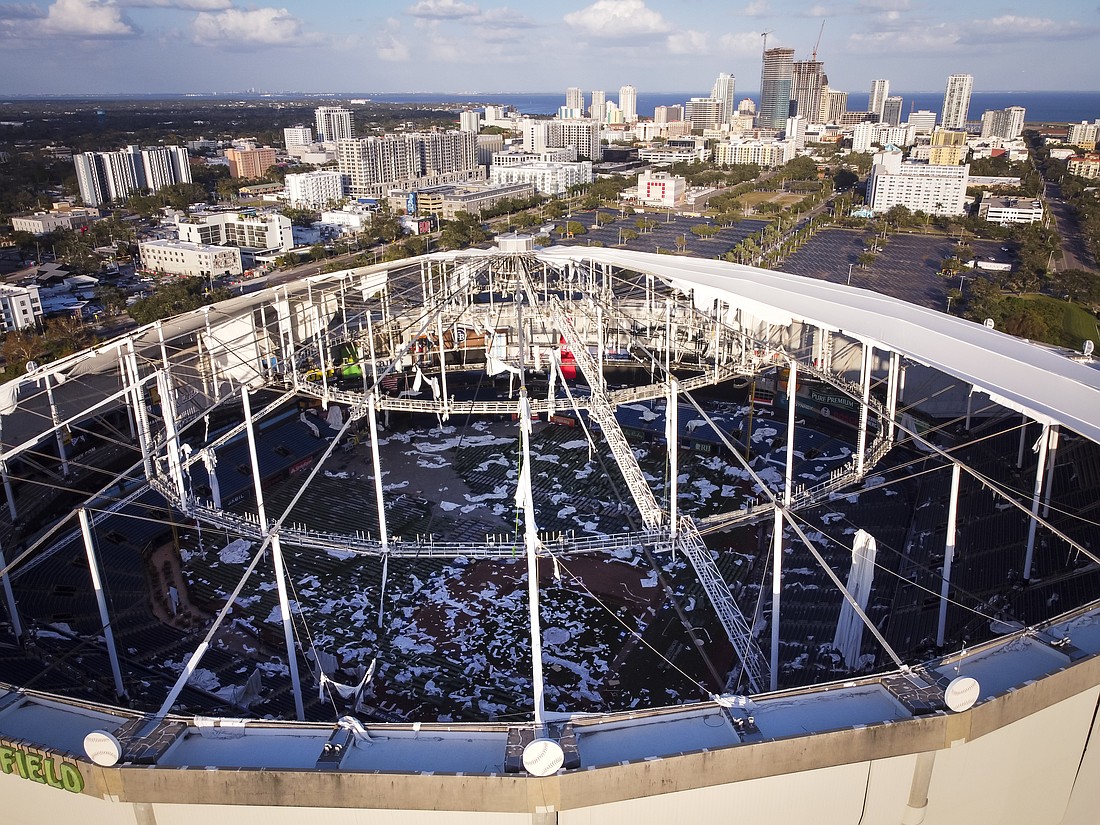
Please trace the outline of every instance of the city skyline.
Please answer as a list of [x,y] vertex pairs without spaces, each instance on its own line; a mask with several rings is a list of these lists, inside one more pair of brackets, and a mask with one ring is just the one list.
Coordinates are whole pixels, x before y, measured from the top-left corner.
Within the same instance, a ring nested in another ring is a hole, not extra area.
[[973,74],[976,91],[1096,91],[1095,75],[1078,70],[1094,61],[1090,46],[1100,34],[1100,10],[1094,4],[1050,4],[1033,13],[1016,12],[997,0],[961,4],[927,0],[840,0],[806,4],[784,0],[745,0],[734,5],[716,0],[567,0],[553,5],[524,0],[411,0],[385,7],[335,0],[322,5],[290,0],[275,6],[243,6],[231,0],[29,0],[0,4],[0,69],[7,80],[5,92],[14,95],[222,92],[253,88],[273,92],[548,92],[573,87],[611,90],[630,83],[642,91],[664,92],[707,88],[719,71],[736,75],[746,93],[756,86],[765,31],[768,47],[794,48],[796,60],[809,60],[820,35],[817,58],[824,63],[832,88],[861,93],[876,78],[890,78],[892,88],[924,91],[940,88],[949,74]]

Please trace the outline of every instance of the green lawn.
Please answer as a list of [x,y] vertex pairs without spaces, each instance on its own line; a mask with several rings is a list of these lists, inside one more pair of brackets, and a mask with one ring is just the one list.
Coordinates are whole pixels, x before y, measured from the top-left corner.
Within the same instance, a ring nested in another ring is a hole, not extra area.
[[1081,305],[1044,295],[1030,294],[1021,297],[1025,300],[1038,304],[1043,316],[1050,322],[1060,318],[1061,322],[1061,335],[1057,336],[1063,345],[1079,350],[1085,340],[1091,340],[1100,344],[1100,331],[1097,324],[1097,318]]

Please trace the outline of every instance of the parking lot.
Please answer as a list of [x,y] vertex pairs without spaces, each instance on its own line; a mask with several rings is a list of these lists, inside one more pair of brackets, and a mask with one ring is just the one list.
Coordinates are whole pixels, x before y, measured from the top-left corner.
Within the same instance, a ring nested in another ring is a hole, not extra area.
[[[781,271],[836,283],[848,283],[852,285],[937,310],[946,310],[948,291],[960,288],[960,277],[946,279],[938,274],[943,260],[954,255],[956,239],[944,236],[896,233],[878,241],[881,246],[874,262],[866,269],[859,268],[858,259],[875,237],[870,231],[850,229],[827,229],[820,231],[797,252],[776,268]],[[635,221],[644,216],[610,210],[599,210],[613,221],[595,229],[595,211],[576,212],[553,223],[561,227],[568,221],[580,222],[587,231],[572,238],[561,238],[554,232],[554,243],[566,245],[587,245],[597,242],[607,247],[619,247],[644,252],[677,251],[677,239],[687,237],[687,255],[705,258],[721,258],[746,237],[760,233],[768,221],[749,219],[741,221],[732,227],[720,228],[718,234],[702,239],[691,232],[691,227],[714,222],[707,219],[649,213],[643,217],[654,223],[652,229],[642,232]],[[980,259],[1007,262],[1015,261],[1014,253],[1001,249],[1004,242],[968,239],[972,252]],[[639,237],[620,243],[620,230],[637,232]]]
[[[560,238],[554,233],[554,242],[566,245],[586,245],[597,241],[605,247],[620,247],[620,231],[632,230],[638,234],[637,238],[624,241],[621,248],[644,252],[677,251],[677,238],[687,237],[687,253],[695,257],[708,258],[720,258],[749,235],[759,234],[767,222],[759,220],[743,220],[732,227],[720,228],[718,233],[708,238],[702,238],[690,232],[693,226],[705,224],[715,225],[713,220],[655,213],[640,215],[628,212],[623,217],[620,211],[605,209],[600,214],[615,220],[595,229],[595,211],[577,212],[554,222],[555,226],[564,226],[567,221],[576,221],[585,226],[588,233],[571,238]],[[643,217],[653,223],[652,228],[643,232],[635,222]]]
[[[955,239],[942,236],[929,236],[904,233],[889,235],[872,265],[865,269],[859,268],[858,259],[873,236],[864,230],[827,229],[820,232],[778,268],[782,271],[837,283],[847,283],[851,264],[851,285],[873,291],[933,309],[945,310],[949,290],[960,286],[960,278],[945,279],[938,274],[942,261],[955,253]],[[1002,241],[969,240],[971,248],[976,257],[1004,262],[1014,261],[1014,255],[1001,249]]]

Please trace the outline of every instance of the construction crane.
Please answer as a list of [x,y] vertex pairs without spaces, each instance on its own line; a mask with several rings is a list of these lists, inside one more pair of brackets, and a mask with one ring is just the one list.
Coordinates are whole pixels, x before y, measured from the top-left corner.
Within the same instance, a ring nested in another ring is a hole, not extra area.
[[766,47],[767,39],[768,35],[772,33],[771,30],[767,30],[761,33],[763,41],[763,51],[766,52]]
[[812,61],[816,63],[817,57],[817,53],[823,33],[825,23],[825,19],[823,19],[822,22],[817,40],[815,43],[812,54]]

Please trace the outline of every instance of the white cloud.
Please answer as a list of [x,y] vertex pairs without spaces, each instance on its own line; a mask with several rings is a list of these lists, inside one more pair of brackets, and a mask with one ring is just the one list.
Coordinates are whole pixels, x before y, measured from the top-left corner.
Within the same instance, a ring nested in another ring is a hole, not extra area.
[[719,40],[719,48],[723,53],[736,56],[760,56],[762,47],[762,37],[760,32],[739,32],[741,33],[723,35]]
[[136,8],[170,8],[195,11],[205,11],[227,9],[232,6],[232,0],[115,0],[120,6]]
[[454,0],[420,0],[405,11],[411,16],[432,19],[457,19],[476,16],[480,14],[479,6]]
[[659,13],[648,8],[643,0],[598,0],[589,7],[565,15],[564,19],[567,24],[590,36],[608,38],[621,38],[670,33],[671,27]]
[[301,44],[311,39],[303,33],[301,21],[293,16],[284,8],[265,7],[252,9],[229,9],[215,13],[201,12],[194,18],[193,27],[195,39],[200,42],[215,43],[226,42],[242,45],[272,45]]
[[708,52],[709,46],[709,38],[707,33],[691,30],[686,30],[669,35],[667,39],[667,47],[669,52],[673,54],[704,54]]
[[1095,26],[1084,26],[1074,21],[1056,21],[1052,19],[1011,15],[1003,15],[990,19],[972,21],[969,25],[967,39],[973,42],[993,41],[1000,42],[1040,38],[1053,40],[1082,38],[1095,35],[1097,31]]
[[377,30],[375,34],[374,43],[378,59],[388,62],[405,62],[409,60],[410,52],[408,47],[398,36],[400,32],[400,23],[392,18],[387,21],[385,26]]
[[538,28],[542,25],[507,7],[493,9],[487,9],[477,16],[476,23],[486,26],[501,29],[525,29]]
[[771,13],[771,7],[770,0],[752,0],[741,12],[742,15],[751,17],[762,16]]
[[957,51],[960,47],[959,27],[942,24],[936,25],[906,28],[902,31],[881,31],[850,34],[849,43],[854,48],[868,53],[889,54],[916,53],[940,53]]
[[139,31],[123,14],[120,8],[106,0],[57,0],[48,8],[46,16],[34,29],[33,34],[81,38],[102,38],[125,37],[137,35]]

